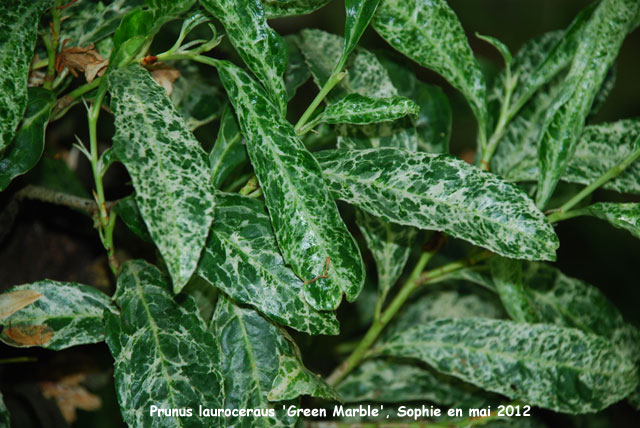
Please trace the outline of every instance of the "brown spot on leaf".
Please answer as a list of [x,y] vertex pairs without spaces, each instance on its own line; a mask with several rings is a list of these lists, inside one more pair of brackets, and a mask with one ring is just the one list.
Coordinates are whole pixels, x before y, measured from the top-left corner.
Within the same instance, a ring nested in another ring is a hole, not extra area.
[[46,325],[10,325],[9,327],[4,329],[2,333],[5,336],[17,345],[28,346],[40,346],[46,344],[52,338],[54,331],[52,328]]
[[40,293],[30,290],[19,290],[17,291],[11,292],[0,295],[0,319],[6,318],[19,310],[32,303],[33,303],[42,297]]

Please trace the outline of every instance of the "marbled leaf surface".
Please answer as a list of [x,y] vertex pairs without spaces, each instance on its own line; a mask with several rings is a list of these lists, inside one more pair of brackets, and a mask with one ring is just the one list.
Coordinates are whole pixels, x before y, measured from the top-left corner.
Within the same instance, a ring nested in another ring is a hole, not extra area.
[[0,157],[0,191],[4,190],[14,178],[27,172],[37,164],[43,152],[45,143],[45,130],[49,120],[49,114],[56,101],[56,96],[52,91],[36,87],[28,88],[28,103],[24,114],[24,118],[13,140],[4,152],[4,158]]
[[209,160],[211,167],[211,178],[214,188],[219,189],[223,182],[233,171],[237,167],[248,160],[245,144],[233,111],[230,107],[226,107],[222,116],[217,139],[209,155]]
[[554,260],[559,241],[550,224],[524,192],[515,186],[450,156],[408,152],[400,149],[383,148],[370,150],[336,150],[319,152],[315,154],[321,165],[326,180],[335,196],[387,221],[425,229],[442,231],[508,257],[533,260]]
[[640,238],[640,203],[614,203],[600,202],[589,206],[585,210],[587,214],[601,219],[606,221],[615,227],[620,229],[624,229],[631,233],[635,238]]
[[56,282],[49,279],[10,288],[7,292],[22,291],[27,290],[41,294],[40,298],[9,316],[0,321],[5,326],[0,335],[0,340],[8,345],[20,347],[29,346],[39,346],[50,349],[57,350],[64,349],[76,345],[96,343],[104,340],[105,334],[103,322],[103,312],[118,312],[108,296],[93,287],[74,283]]
[[463,29],[455,14],[445,0],[382,0],[372,22],[373,28],[394,48],[424,67],[432,69],[441,75],[464,94],[468,101],[481,126],[485,126],[486,118],[486,85],[480,68],[469,46]]
[[53,0],[5,0],[0,7],[0,71],[0,86],[3,96],[0,102],[0,155],[2,155],[5,149],[12,141],[17,127],[23,116],[27,103],[27,82],[30,64],[36,43],[37,31],[40,15],[46,8],[53,4]]
[[288,96],[283,78],[287,65],[287,48],[281,36],[268,26],[264,9],[260,0],[200,0],[201,5],[208,11],[220,20],[226,31],[229,39],[249,69],[257,77],[267,90],[267,95],[277,107],[280,114],[285,114]]
[[114,298],[121,310],[120,316],[108,313],[105,317],[106,325],[106,340],[115,361],[114,374],[116,392],[124,420],[131,427],[224,427],[224,419],[216,417],[179,417],[150,417],[150,408],[153,404],[159,408],[192,408],[196,413],[199,406],[212,409],[222,408],[225,395],[221,373],[220,350],[216,337],[208,330],[199,316],[196,304],[190,296],[185,296],[181,304],[175,303],[169,282],[157,268],[143,261],[135,260],[122,265]]
[[299,399],[293,402],[272,404],[268,401],[267,396],[278,373],[280,355],[294,354],[293,345],[283,334],[280,329],[253,310],[239,307],[222,295],[217,304],[214,318],[211,324],[211,330],[220,341],[222,373],[225,384],[225,409],[274,409],[276,417],[229,417],[226,421],[228,427],[294,427],[297,417],[288,416],[282,406],[299,405]]
[[521,261],[500,257],[495,257],[490,260],[491,273],[497,293],[501,300],[506,311],[513,320],[521,322],[529,322],[534,323],[540,320],[535,307],[530,301],[525,289],[522,270],[523,268]]
[[232,194],[218,193],[215,220],[198,268],[198,274],[238,302],[252,306],[274,321],[311,334],[339,334],[339,325],[334,313],[315,310],[304,298],[303,282],[285,264],[279,252],[270,222],[263,203],[254,199]]
[[290,355],[279,355],[279,368],[278,373],[268,394],[268,400],[273,401],[291,400],[303,395],[307,395],[334,401],[341,401],[341,399],[335,390],[324,381],[322,377],[308,370],[301,362],[299,357]]
[[303,145],[288,121],[280,115],[277,108],[264,93],[256,82],[244,71],[228,62],[220,62],[218,68],[222,82],[227,90],[246,139],[248,153],[264,194],[274,230],[285,261],[292,266],[294,272],[305,281],[305,299],[318,310],[332,310],[339,306],[344,292],[348,301],[354,301],[361,289],[364,281],[364,267],[358,248],[340,216],[332,196],[323,181],[322,171],[316,160]]
[[471,407],[478,408],[486,405],[490,395],[473,386],[460,381],[452,377],[440,374],[427,367],[422,367],[409,361],[388,359],[372,359],[363,362],[339,384],[337,391],[346,403],[363,402],[376,402],[405,404],[412,401],[420,402],[429,401],[438,405],[465,408]]
[[318,120],[322,122],[334,124],[342,123],[361,124],[367,124],[393,120],[398,119],[407,115],[414,115],[418,113],[419,107],[411,100],[405,97],[373,98],[361,95],[356,93],[352,93],[334,103],[328,105]]
[[273,18],[308,14],[328,4],[332,0],[262,0],[263,7],[266,15],[269,19]]
[[179,292],[189,279],[196,267],[214,217],[214,193],[210,181],[210,168],[204,151],[172,104],[164,89],[155,83],[147,71],[138,65],[132,65],[114,71],[108,76],[111,95],[111,107],[115,116],[116,130],[114,145],[118,157],[125,165],[132,179],[136,192],[136,201],[151,235],[166,263],[173,280],[174,291]]
[[344,35],[344,45],[339,64],[343,64],[350,53],[353,51],[365,30],[368,26],[381,0],[345,0],[346,17]]
[[298,88],[308,81],[311,76],[311,74],[305,62],[304,56],[302,54],[299,47],[300,43],[300,35],[288,35],[283,38],[287,47],[289,60],[287,66],[284,76],[284,80],[287,93],[287,99],[290,100],[294,97]]
[[555,99],[546,115],[544,124],[538,142],[538,161],[540,176],[536,203],[538,207],[544,208],[551,197],[558,182],[564,173],[574,152],[596,94],[604,81],[608,70],[615,59],[622,43],[638,10],[638,2],[634,0],[605,0],[599,4],[582,32],[571,67],[560,92]]
[[584,413],[598,411],[623,398],[633,391],[638,384],[638,371],[637,366],[603,338],[587,334],[575,329],[545,324],[529,324],[503,320],[493,320],[478,318],[436,320],[400,333],[375,349],[374,354],[418,359],[432,366],[440,372],[454,376],[488,390],[541,407],[567,413]]

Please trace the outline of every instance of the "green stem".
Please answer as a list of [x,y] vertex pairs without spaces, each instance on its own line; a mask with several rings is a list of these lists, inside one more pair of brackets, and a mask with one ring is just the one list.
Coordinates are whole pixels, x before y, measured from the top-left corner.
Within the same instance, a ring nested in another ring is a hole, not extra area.
[[99,86],[103,78],[104,77],[100,77],[95,79],[90,83],[83,84],[62,97],[58,99],[56,106],[52,114],[53,120],[57,120],[61,118],[66,112],[80,97],[94,89]]
[[511,98],[517,82],[517,75],[512,78],[509,64],[507,64],[505,71],[505,96],[502,105],[497,125],[486,146],[482,146],[483,150],[482,149],[481,168],[487,171],[490,169],[490,162],[492,157],[495,152],[500,141],[504,135],[507,126],[511,119],[509,114],[511,102]]
[[254,174],[247,182],[242,188],[239,192],[239,194],[246,196],[250,195],[250,194],[258,189],[259,185],[256,175]]
[[323,101],[330,91],[346,76],[346,72],[334,71],[322,87],[320,91],[295,125],[294,129],[298,134],[308,121],[322,101]]
[[29,362],[38,362],[37,358],[24,356],[25,357],[16,357],[10,358],[0,359],[0,364],[22,363]]
[[551,223],[556,223],[565,220],[588,214],[588,210],[584,208],[582,209],[572,210],[564,212],[558,212],[560,211],[552,212],[548,217],[548,221]]
[[[93,217],[95,215],[99,213],[95,201],[90,199],[79,197],[65,193],[59,192],[43,187],[32,185],[28,185],[19,191],[15,196],[21,199],[31,199],[64,206],[81,211]],[[114,202],[106,202],[105,206],[109,209]]]
[[554,214],[558,214],[554,217],[559,217],[559,214],[567,212],[568,211],[600,187],[623,172],[628,167],[640,157],[640,138],[637,139],[636,144],[637,148],[630,156],[611,168],[596,180],[573,197],[559,208],[556,212],[549,217],[549,221],[552,221]]
[[55,58],[58,50],[60,30],[60,22],[61,12],[58,8],[60,1],[56,1],[54,5],[50,9],[52,21],[51,22],[51,36],[45,35],[42,37],[47,51],[48,63],[47,73],[44,80],[43,87],[46,89],[52,89],[53,82],[55,75]]

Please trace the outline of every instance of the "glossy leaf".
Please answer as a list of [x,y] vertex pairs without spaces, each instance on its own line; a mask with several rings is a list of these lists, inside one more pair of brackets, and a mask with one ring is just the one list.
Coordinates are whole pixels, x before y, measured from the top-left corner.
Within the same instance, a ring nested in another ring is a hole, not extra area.
[[572,156],[597,92],[604,80],[607,72],[615,59],[622,43],[638,10],[638,2],[634,0],[606,0],[599,4],[583,31],[568,75],[560,92],[554,100],[550,110],[547,114],[538,144],[538,160],[540,175],[536,204],[541,209],[547,204],[558,182],[564,173]]
[[225,409],[275,409],[275,417],[229,417],[226,421],[227,426],[240,427],[291,427],[295,425],[297,418],[286,414],[283,405],[292,405],[299,406],[299,400],[293,402],[273,404],[269,403],[267,396],[278,373],[280,356],[294,354],[294,344],[287,339],[279,328],[262,317],[255,311],[238,307],[225,297],[221,297],[218,302],[211,329],[220,342],[222,373],[225,383]]
[[556,235],[542,213],[537,210],[530,199],[517,187],[450,156],[408,152],[400,149],[383,148],[371,150],[337,150],[320,152],[315,154],[321,165],[326,180],[335,196],[387,221],[430,230],[444,231],[455,237],[463,239],[507,257],[535,260],[553,260],[559,243]]
[[424,67],[432,69],[441,75],[464,94],[468,101],[481,126],[485,126],[486,118],[486,87],[481,70],[469,46],[463,29],[455,14],[450,8],[445,0],[382,0],[372,22],[373,28],[394,48]]
[[362,363],[338,385],[337,391],[346,403],[358,402],[405,403],[413,401],[420,402],[429,401],[439,405],[463,408],[477,408],[486,406],[489,395],[471,385],[463,383],[457,379],[440,374],[431,369],[419,366],[403,360],[383,359],[372,359]]
[[148,72],[138,65],[131,65],[123,69],[114,70],[109,76],[112,109],[115,117],[116,131],[114,138],[114,148],[119,158],[126,166],[136,190],[136,201],[151,235],[166,263],[173,280],[174,291],[179,292],[189,279],[196,267],[213,219],[214,211],[214,193],[210,181],[210,170],[206,155],[180,115],[176,111],[164,90],[152,80]]
[[227,36],[248,67],[258,78],[267,90],[267,95],[278,109],[280,114],[286,113],[287,91],[282,77],[287,67],[287,48],[282,37],[269,27],[266,21],[265,13],[260,0],[200,0],[201,5],[208,11],[219,19],[227,32]]
[[620,229],[624,229],[631,233],[635,238],[640,238],[640,204],[636,203],[612,203],[600,202],[589,206],[585,210],[588,214],[606,221],[615,227]]
[[539,321],[539,317],[536,312],[535,308],[529,300],[523,281],[522,274],[522,262],[517,260],[509,259],[502,257],[492,258],[490,263],[493,280],[495,284],[495,288],[503,304],[506,311],[513,320],[521,322],[529,322],[534,323]]
[[153,238],[151,236],[139,210],[138,206],[135,200],[135,195],[130,195],[120,199],[114,204],[112,209],[132,232],[145,241],[149,242],[153,242]]
[[28,89],[28,102],[23,121],[12,142],[7,148],[0,162],[0,191],[5,190],[10,183],[12,179],[27,172],[37,164],[44,150],[44,144],[45,130],[49,120],[49,114],[56,101],[55,94],[47,89],[34,87]]
[[219,188],[227,177],[233,172],[233,170],[248,160],[246,149],[243,138],[233,112],[228,106],[222,116],[217,140],[209,155],[209,160],[211,167],[211,176],[212,182],[215,188]]
[[263,8],[268,19],[275,18],[308,14],[328,4],[332,0],[262,0]]
[[527,324],[510,321],[469,318],[465,319],[444,319],[436,320],[400,333],[376,349],[375,354],[420,359],[443,373],[452,375],[490,391],[497,392],[513,399],[522,400],[533,405],[567,413],[582,413],[598,411],[623,398],[635,389],[638,383],[637,367],[604,339],[594,335],[589,335],[575,329],[542,324]]
[[339,64],[344,64],[347,58],[356,46],[362,35],[369,24],[381,0],[345,0],[346,16],[344,36],[344,45]]
[[49,280],[45,280],[10,288],[7,292],[29,291],[41,294],[37,300],[14,313],[1,321],[4,327],[0,336],[0,340],[9,345],[18,347],[39,346],[50,349],[58,350],[77,345],[95,343],[103,341],[105,336],[103,321],[103,312],[116,313],[116,309],[107,295],[90,286],[73,283],[58,282]]
[[339,334],[339,325],[333,313],[316,311],[304,298],[303,283],[285,264],[279,252],[270,222],[263,203],[254,199],[231,194],[218,193],[215,220],[197,271],[200,276],[238,302],[252,306],[274,321],[311,334]]
[[2,88],[3,98],[0,104],[0,156],[13,139],[16,129],[22,118],[28,101],[27,90],[27,82],[30,64],[36,42],[37,30],[40,14],[54,2],[50,0],[13,0],[0,8],[0,71],[0,88]]
[[339,396],[332,387],[327,384],[322,378],[304,367],[298,357],[289,355],[279,355],[279,369],[277,377],[275,378],[271,389],[268,394],[269,401],[276,401],[291,400],[302,395],[307,395],[334,401],[341,401]]
[[[323,182],[322,171],[316,160],[306,149],[296,135],[291,124],[280,115],[276,107],[247,73],[227,62],[220,62],[218,68],[223,84],[227,90],[246,139],[247,149],[255,171],[265,195],[266,202],[277,239],[285,261],[290,264],[297,275],[305,281],[305,299],[318,310],[331,310],[337,308],[345,292],[348,301],[354,301],[362,287],[364,279],[364,267],[357,247],[353,238],[346,229],[331,195]],[[319,276],[328,276],[314,280]]]
[[299,47],[300,41],[300,35],[289,35],[284,37],[284,40],[287,47],[289,60],[287,66],[284,76],[284,80],[287,93],[287,99],[290,100],[294,97],[298,88],[309,80],[311,74],[305,62],[304,57],[301,52]]
[[215,336],[209,332],[198,314],[194,300],[186,295],[181,304],[174,302],[169,282],[157,268],[142,261],[128,261],[121,269],[114,298],[121,310],[120,316],[106,314],[106,340],[115,361],[114,370],[115,387],[123,418],[130,427],[173,427],[178,426],[201,427],[223,427],[224,423],[221,417],[164,417],[151,416],[151,406],[168,409],[193,408],[195,413],[199,406],[210,409],[222,408],[224,398],[224,389],[220,363],[220,348]]
[[179,113],[182,115],[190,129],[194,130],[219,118],[222,114],[227,104],[225,94],[218,79],[212,77],[201,72],[195,64],[186,63],[179,66],[180,77],[173,84],[173,90],[170,97]]
[[328,105],[318,120],[322,122],[333,124],[343,123],[360,124],[367,124],[395,120],[410,114],[418,114],[419,108],[414,102],[407,98],[403,97],[381,98],[371,98],[353,92],[335,103]]

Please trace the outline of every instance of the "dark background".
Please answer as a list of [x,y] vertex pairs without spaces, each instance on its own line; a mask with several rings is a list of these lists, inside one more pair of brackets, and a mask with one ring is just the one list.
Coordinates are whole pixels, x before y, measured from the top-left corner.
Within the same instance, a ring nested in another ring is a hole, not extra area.
[[[10,208],[20,212],[13,222],[2,214],[7,212],[9,195],[19,185],[19,181],[0,197],[0,289],[45,278],[92,284],[110,293],[113,289],[104,252],[95,231],[87,217],[64,208],[28,201]],[[121,424],[110,376],[111,358],[105,344],[77,347],[56,353],[37,349],[16,349],[0,344],[0,357],[29,356],[37,358],[37,362],[14,364],[0,364],[0,387],[13,414],[15,427],[66,427],[53,402],[44,399],[38,391],[37,382],[56,379],[67,373],[81,371],[87,373],[90,389],[103,397],[103,408],[97,412],[79,412],[79,421],[73,426],[112,427]],[[582,279],[600,288],[633,324],[640,327],[640,282],[638,278],[640,259],[640,242],[625,231],[618,230],[597,219],[579,218],[560,223],[556,228],[561,240],[557,265],[568,275]],[[515,53],[525,41],[547,31],[566,28],[577,12],[591,2],[578,0],[449,0],[467,33],[472,49],[483,63],[501,67],[501,58],[492,47],[474,36],[475,32],[499,38]],[[640,30],[627,37],[617,61],[617,84],[593,123],[640,116],[640,85],[637,78],[640,74]],[[475,148],[476,123],[463,97],[435,73],[414,65],[414,70],[422,80],[442,86],[450,100],[453,112],[452,153],[459,155]],[[294,33],[306,27],[317,28],[342,35],[344,22],[343,0],[335,0],[323,9],[306,16],[273,20],[271,24],[282,35]],[[624,403],[618,403],[601,415],[575,419],[538,410],[533,411],[551,426],[602,426],[629,427],[638,426],[640,415]],[[74,133],[86,140],[86,118],[83,106],[73,108],[66,118],[49,126],[47,138],[48,155],[70,149]],[[326,374],[340,359],[333,352],[336,342],[332,339],[297,336],[307,365],[311,368]],[[121,257],[139,257],[154,258],[153,250],[137,242],[121,224],[117,229],[116,242]],[[131,189],[121,184],[127,180],[125,171],[116,168],[110,175],[107,185],[107,199],[115,199],[126,195]],[[303,111],[317,91],[309,81],[301,88],[289,110],[294,113]],[[362,333],[357,326],[350,326],[356,306],[344,303],[340,312],[345,332]],[[374,31],[368,29],[361,42],[364,47],[375,49],[391,49]],[[637,197],[598,190],[593,199],[609,201],[640,201]],[[215,135],[215,124],[196,133],[204,144],[211,144]],[[80,159],[77,172],[87,184],[91,183],[88,161]],[[101,138],[108,143],[112,126],[108,118],[103,118],[100,125]],[[162,31],[157,44],[172,43],[175,37],[170,31]],[[375,271],[371,257],[363,251],[369,271]],[[454,252],[458,244],[454,242],[449,247]]]

